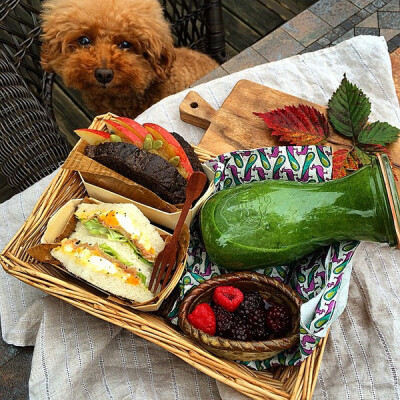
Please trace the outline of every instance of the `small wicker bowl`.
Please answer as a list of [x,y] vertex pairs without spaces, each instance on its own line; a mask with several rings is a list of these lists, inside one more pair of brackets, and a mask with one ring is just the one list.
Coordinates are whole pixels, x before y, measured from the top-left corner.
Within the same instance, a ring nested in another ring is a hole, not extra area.
[[[296,346],[299,342],[299,328],[301,299],[291,288],[274,279],[258,273],[244,271],[230,274],[224,274],[210,279],[190,291],[181,304],[178,317],[181,329],[189,336],[213,354],[232,360],[249,361],[266,359],[272,357],[286,349]],[[210,303],[214,289],[220,285],[237,287],[244,292],[257,291],[268,302],[286,306],[291,311],[292,325],[288,333],[282,338],[271,339],[264,341],[242,341],[226,339],[221,337],[209,335],[197,329],[188,321],[187,317],[199,303]]]

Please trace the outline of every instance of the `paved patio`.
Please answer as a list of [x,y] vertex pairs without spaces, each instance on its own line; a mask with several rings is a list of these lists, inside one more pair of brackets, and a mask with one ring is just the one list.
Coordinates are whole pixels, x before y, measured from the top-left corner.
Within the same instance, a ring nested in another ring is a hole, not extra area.
[[271,62],[299,54],[317,50],[331,46],[358,35],[369,35],[384,36],[388,44],[389,53],[395,51],[400,45],[400,0],[320,0],[307,9],[228,61],[196,83],[201,83],[253,66],[267,62]]

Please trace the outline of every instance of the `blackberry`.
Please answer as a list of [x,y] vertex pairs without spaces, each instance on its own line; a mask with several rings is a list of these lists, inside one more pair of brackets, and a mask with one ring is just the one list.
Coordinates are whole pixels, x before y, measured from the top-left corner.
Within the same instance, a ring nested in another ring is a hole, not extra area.
[[216,320],[217,329],[216,331],[216,335],[219,336],[230,339],[231,335],[231,329],[234,323],[234,314],[228,311],[227,311],[220,306],[218,305],[213,305],[212,308],[214,312]]
[[247,322],[248,326],[251,331],[254,340],[265,340],[268,335],[268,331],[266,323],[266,311],[262,304],[262,306],[255,310],[247,316]]
[[290,328],[291,320],[290,314],[289,310],[285,307],[280,305],[275,305],[271,307],[266,311],[266,324],[268,329],[273,333],[277,333],[281,334],[285,333]]
[[257,292],[246,292],[248,293],[244,293],[244,298],[242,302],[239,306],[236,311],[239,316],[243,318],[245,318],[249,315],[255,310],[259,308],[263,305],[263,300],[259,293]]
[[246,341],[252,340],[252,334],[250,329],[246,322],[242,320],[238,319],[239,320],[236,320],[231,329],[231,339],[235,340],[239,340]]

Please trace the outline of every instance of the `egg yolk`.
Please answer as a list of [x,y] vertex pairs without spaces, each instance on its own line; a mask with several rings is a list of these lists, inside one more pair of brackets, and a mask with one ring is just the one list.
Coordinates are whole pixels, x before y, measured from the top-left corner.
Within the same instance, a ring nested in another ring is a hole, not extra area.
[[140,285],[140,279],[136,276],[131,274],[127,274],[123,273],[120,267],[116,264],[110,261],[103,256],[101,252],[100,252],[95,249],[88,249],[87,247],[78,245],[72,241],[64,240],[62,243],[61,250],[67,253],[71,253],[75,257],[79,259],[81,263],[91,266],[95,271],[113,275],[121,278],[127,283],[133,285]]
[[118,226],[119,224],[118,218],[116,217],[116,213],[115,211],[111,211],[106,214],[102,214],[98,215],[98,220],[103,221],[106,225],[111,226]]

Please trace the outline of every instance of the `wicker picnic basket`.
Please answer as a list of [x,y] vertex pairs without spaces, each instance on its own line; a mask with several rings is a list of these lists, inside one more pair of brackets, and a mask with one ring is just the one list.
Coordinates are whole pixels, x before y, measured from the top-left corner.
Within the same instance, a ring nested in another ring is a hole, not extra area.
[[[217,357],[201,347],[174,327],[161,316],[135,310],[129,307],[110,300],[105,296],[101,296],[89,286],[68,276],[50,265],[36,261],[26,252],[28,248],[39,244],[50,218],[63,205],[71,199],[85,197],[86,191],[79,174],[75,171],[61,169],[53,179],[38,201],[32,213],[14,237],[4,249],[0,257],[0,262],[5,271],[22,281],[47,293],[63,300],[97,317],[126,329],[158,345],[174,354],[201,371],[252,398],[280,400],[291,399],[311,399],[317,380],[319,370],[327,339],[322,339],[316,349],[300,366],[278,367],[267,371],[259,372],[232,361]],[[213,156],[200,148],[194,148],[202,162]],[[102,129],[102,115],[92,123],[91,128]]]

